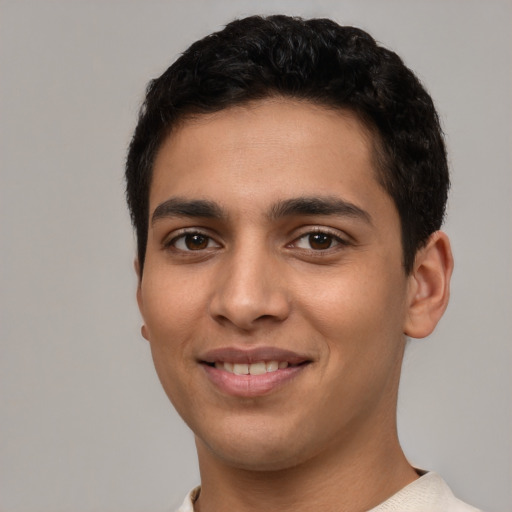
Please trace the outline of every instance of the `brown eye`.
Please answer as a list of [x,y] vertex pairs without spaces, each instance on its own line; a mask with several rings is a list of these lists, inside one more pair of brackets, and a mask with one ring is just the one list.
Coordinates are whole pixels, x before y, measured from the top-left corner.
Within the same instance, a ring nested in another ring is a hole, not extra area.
[[184,240],[185,245],[188,250],[199,250],[204,249],[208,246],[209,238],[200,234],[188,234],[190,235],[185,235]]
[[189,233],[185,233],[173,239],[168,245],[185,252],[198,251],[214,248],[218,248],[221,246],[210,237],[199,232],[191,232]]
[[308,235],[308,239],[309,245],[312,249],[317,250],[325,250],[330,248],[333,242],[333,237],[325,233],[313,233]]
[[312,232],[306,233],[297,239],[292,243],[293,247],[310,251],[326,251],[341,245],[347,245],[347,243],[341,238],[335,235],[325,231],[314,231]]

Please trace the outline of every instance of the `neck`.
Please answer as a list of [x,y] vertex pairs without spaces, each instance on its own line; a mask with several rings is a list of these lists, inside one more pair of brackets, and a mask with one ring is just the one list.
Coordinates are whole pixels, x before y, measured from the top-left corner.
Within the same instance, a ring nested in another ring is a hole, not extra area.
[[252,512],[264,510],[272,512],[299,512],[312,510],[357,512],[371,509],[417,478],[417,474],[407,461],[398,442],[394,417],[392,421],[392,428],[384,428],[389,418],[374,432],[364,432],[365,428],[357,430],[337,446],[331,446],[313,458],[289,468],[272,471],[255,471],[233,467],[220,460],[198,439],[197,444],[202,484],[200,497],[196,504],[196,512],[217,512],[235,509],[239,512]]

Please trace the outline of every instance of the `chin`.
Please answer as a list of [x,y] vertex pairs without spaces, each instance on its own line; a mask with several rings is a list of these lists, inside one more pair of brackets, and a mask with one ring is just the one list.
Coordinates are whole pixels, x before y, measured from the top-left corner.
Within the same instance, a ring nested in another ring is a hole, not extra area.
[[234,433],[231,429],[217,435],[210,431],[204,436],[196,436],[196,444],[199,452],[203,447],[214,457],[230,467],[250,471],[277,471],[286,469],[296,466],[306,459],[304,447],[299,442],[300,435],[296,433],[290,433],[285,429],[277,426],[273,429],[268,429],[269,425],[263,425],[259,428],[253,425],[242,430],[239,423]]
[[238,449],[239,448],[231,446],[225,449],[213,447],[209,447],[211,453],[225,464],[233,468],[248,471],[261,472],[285,470],[300,464],[303,460],[297,453],[287,453],[283,450],[279,451],[274,450],[269,452],[252,448],[248,450],[246,447]]

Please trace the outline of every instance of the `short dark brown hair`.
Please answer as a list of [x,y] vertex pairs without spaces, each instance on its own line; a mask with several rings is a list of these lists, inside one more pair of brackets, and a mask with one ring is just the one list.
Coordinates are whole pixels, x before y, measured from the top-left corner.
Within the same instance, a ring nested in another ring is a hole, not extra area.
[[392,198],[400,215],[404,266],[407,273],[411,272],[416,252],[442,224],[449,186],[449,177],[445,146],[437,114],[431,98],[417,78],[395,53],[379,45],[369,34],[358,28],[340,25],[328,19],[305,19],[278,15],[266,17],[253,16],[231,22],[225,28],[194,43],[158,78],[149,83],[135,132],[129,148],[126,167],[127,199],[137,237],[139,266],[142,273],[147,242],[149,215],[149,194],[155,157],[162,143],[179,121],[189,116],[215,112],[237,105],[274,96],[281,96],[304,100],[331,108],[353,111],[374,136],[378,166],[377,173],[379,181]]

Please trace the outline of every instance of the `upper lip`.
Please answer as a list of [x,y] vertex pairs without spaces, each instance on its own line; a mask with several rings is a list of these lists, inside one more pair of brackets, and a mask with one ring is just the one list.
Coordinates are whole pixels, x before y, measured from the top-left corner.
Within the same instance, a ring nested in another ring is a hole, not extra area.
[[225,347],[210,350],[202,354],[199,358],[200,362],[211,364],[217,362],[228,362],[242,364],[244,363],[249,364],[264,361],[285,361],[292,365],[296,365],[312,360],[309,357],[289,350],[281,349],[274,347],[261,347],[247,348]]

